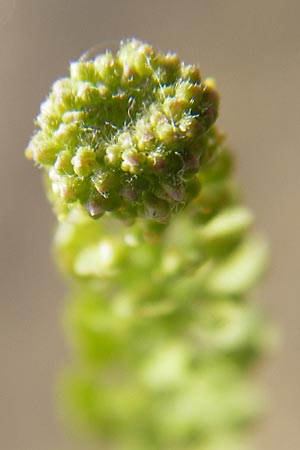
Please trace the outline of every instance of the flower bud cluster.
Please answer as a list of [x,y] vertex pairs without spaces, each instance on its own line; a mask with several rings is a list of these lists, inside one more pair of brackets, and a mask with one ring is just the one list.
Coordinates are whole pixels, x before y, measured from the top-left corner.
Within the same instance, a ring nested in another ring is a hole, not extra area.
[[47,171],[52,198],[59,210],[68,209],[76,202],[82,204],[92,217],[97,217],[110,210],[122,217],[145,217],[158,222],[167,222],[172,213],[183,207],[197,192],[194,185],[190,189],[191,180],[196,180],[198,171],[206,166],[221,138],[213,126],[217,116],[218,96],[210,80],[202,81],[198,67],[182,63],[177,55],[156,53],[151,46],[136,40],[123,41],[115,55],[108,52],[88,61],[79,61],[71,64],[69,77],[56,81],[48,98],[42,105],[37,121],[38,130],[29,143],[26,154]]

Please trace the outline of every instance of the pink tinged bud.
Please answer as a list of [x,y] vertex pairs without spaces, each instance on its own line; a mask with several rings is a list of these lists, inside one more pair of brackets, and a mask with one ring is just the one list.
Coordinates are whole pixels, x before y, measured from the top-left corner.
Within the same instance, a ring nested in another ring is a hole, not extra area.
[[164,190],[165,190],[169,197],[169,198],[178,202],[182,202],[184,200],[185,192],[184,186],[181,184],[177,184],[173,185],[171,184],[163,183],[162,186]]
[[124,199],[131,201],[136,201],[141,198],[142,194],[147,191],[149,190],[149,185],[147,181],[143,179],[138,178],[140,179],[135,178],[137,179],[129,179],[121,190],[120,193]]
[[122,155],[123,162],[121,166],[122,170],[126,172],[129,172],[133,174],[138,172],[142,167],[142,165],[146,158],[144,154],[142,153],[137,152],[134,148],[130,150],[125,150]]
[[155,171],[160,172],[164,171],[164,170],[166,166],[166,161],[164,157],[159,153],[153,153],[148,156],[148,160],[150,164],[150,165]]
[[163,200],[158,199],[154,197],[145,201],[144,212],[144,214],[146,218],[154,220],[158,222],[165,223],[169,220],[170,215],[170,211],[168,203]]
[[95,218],[99,218],[100,217],[105,213],[105,209],[100,203],[96,198],[91,197],[84,205],[86,210],[87,210],[91,217]]
[[52,191],[56,194],[62,199],[69,202],[73,202],[77,200],[84,186],[80,182],[80,181],[71,176],[67,175],[59,175],[53,167],[49,172],[49,177],[52,182]]
[[131,132],[124,132],[119,135],[117,141],[119,145],[123,147],[123,149],[129,148],[128,149],[132,148],[133,145],[132,136],[130,133]]
[[126,200],[134,202],[134,201],[138,200],[139,195],[139,191],[133,187],[131,186],[125,186],[121,189],[120,194],[125,200]]
[[94,151],[89,147],[80,147],[77,151],[75,156],[72,159],[72,163],[76,174],[81,177],[86,177],[90,175],[93,171],[96,165],[96,156]]
[[123,150],[121,146],[117,144],[114,144],[107,146],[106,151],[105,161],[110,164],[115,165],[121,161],[121,157],[122,153]]
[[155,139],[155,137],[153,133],[149,132],[145,132],[145,133],[141,135],[138,139],[138,149],[142,151],[145,150],[150,150],[153,146]]
[[199,163],[200,155],[196,153],[191,152],[186,155],[184,159],[184,168],[185,172],[191,173],[198,172],[199,168]]

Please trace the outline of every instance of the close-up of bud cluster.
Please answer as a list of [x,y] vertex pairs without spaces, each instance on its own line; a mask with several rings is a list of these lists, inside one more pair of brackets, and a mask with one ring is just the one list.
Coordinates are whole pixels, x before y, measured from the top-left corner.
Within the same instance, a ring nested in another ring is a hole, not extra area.
[[176,54],[155,52],[151,46],[133,39],[121,43],[115,54],[108,51],[91,59],[71,63],[70,77],[56,81],[48,98],[43,104],[36,122],[38,129],[29,144],[25,154],[45,170],[49,197],[60,220],[54,237],[54,254],[60,270],[70,280],[73,287],[64,313],[64,324],[73,356],[72,367],[64,372],[59,383],[63,408],[76,429],[89,429],[100,450],[248,450],[248,431],[261,413],[261,400],[250,378],[259,358],[270,347],[272,334],[253,292],[267,265],[267,245],[253,230],[254,216],[241,202],[240,191],[233,177],[233,159],[222,134],[214,124],[217,117],[218,97],[212,78],[202,82],[197,66],[184,64]]
[[115,56],[109,51],[90,60],[70,63],[70,77],[56,81],[48,98],[41,106],[41,110],[36,122],[39,129],[33,137],[26,152],[27,156],[46,169],[49,181],[50,195],[58,212],[65,212],[77,202],[84,206],[92,217],[98,217],[108,211],[115,212],[117,216],[126,218],[145,217],[164,223],[168,221],[173,212],[178,211],[196,195],[200,187],[196,175],[214,156],[215,150],[222,138],[212,126],[217,118],[218,98],[211,79],[202,82],[198,66],[183,64],[176,54],[156,53],[151,46],[136,40],[122,42]]

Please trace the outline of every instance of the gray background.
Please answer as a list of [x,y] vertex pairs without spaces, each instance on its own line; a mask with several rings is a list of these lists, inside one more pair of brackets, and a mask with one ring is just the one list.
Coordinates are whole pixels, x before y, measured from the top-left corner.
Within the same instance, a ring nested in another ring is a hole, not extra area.
[[280,349],[260,370],[259,378],[269,396],[269,414],[257,434],[262,450],[295,450],[300,448],[300,402],[299,381],[300,369],[299,266],[300,216],[299,212],[300,162],[299,142],[300,108],[299,98],[300,78],[300,2],[296,0],[229,0],[167,1],[25,0],[0,0],[0,147],[1,155],[0,176],[1,288],[0,311],[0,448],[4,450],[58,450],[75,449],[74,444],[63,435],[54,411],[53,388],[56,373],[64,366],[66,357],[65,341],[59,324],[65,288],[50,257],[51,237],[55,221],[42,189],[41,175],[22,155],[33,129],[33,120],[53,81],[67,72],[69,61],[77,58],[88,48],[100,42],[134,36],[150,42],[157,48],[177,51],[186,62],[199,62],[203,75],[216,77],[222,96],[220,124],[228,134],[237,158],[237,174],[247,201],[257,215],[257,226],[268,236],[272,250],[272,269],[265,283],[263,294],[265,308],[283,330],[283,343]]

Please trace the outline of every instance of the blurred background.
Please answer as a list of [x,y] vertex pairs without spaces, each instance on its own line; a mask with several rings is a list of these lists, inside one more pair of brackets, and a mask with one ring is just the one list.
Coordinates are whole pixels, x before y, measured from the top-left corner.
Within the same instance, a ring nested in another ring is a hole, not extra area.
[[259,450],[300,449],[300,308],[299,304],[300,280],[299,269],[300,215],[299,211],[300,125],[300,0],[154,0],[150,1],[124,0],[0,0],[0,130],[1,136],[0,193],[1,197],[0,220],[1,245],[0,274],[0,448],[7,450],[68,450],[76,447],[64,434],[55,413],[53,390],[56,375],[66,363],[67,351],[60,320],[66,287],[56,270],[50,255],[51,239],[55,221],[44,195],[40,173],[24,158],[23,151],[33,131],[33,121],[53,81],[67,73],[69,62],[76,59],[87,49],[101,42],[135,36],[164,51],[177,51],[185,62],[199,63],[204,76],[214,76],[222,96],[219,125],[226,131],[236,156],[237,175],[247,202],[257,215],[257,227],[269,238],[272,254],[272,266],[262,291],[263,307],[282,330],[282,346],[260,369],[258,379],[269,397],[269,412],[258,431]]

